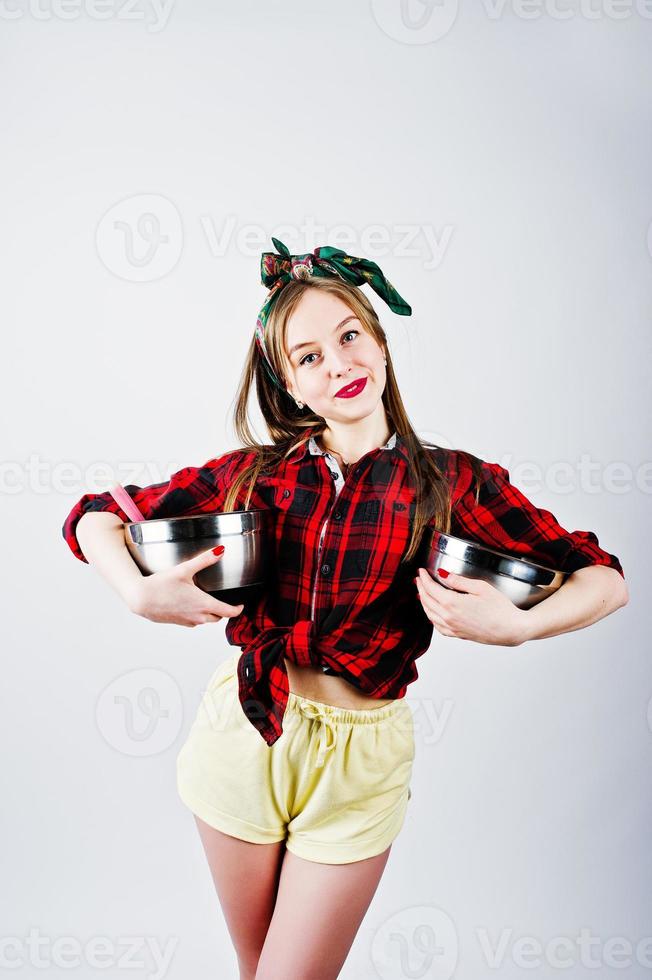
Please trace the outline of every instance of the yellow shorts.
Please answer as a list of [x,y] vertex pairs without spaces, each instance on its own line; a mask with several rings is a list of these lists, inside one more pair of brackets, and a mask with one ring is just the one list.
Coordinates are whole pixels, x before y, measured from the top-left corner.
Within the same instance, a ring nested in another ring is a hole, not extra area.
[[220,665],[211,678],[187,738],[177,758],[177,788],[182,801],[205,822],[227,834],[250,842],[265,843],[287,840],[286,848],[302,858],[322,863],[346,864],[383,853],[402,828],[411,793],[409,784],[415,752],[413,714],[404,698],[378,708],[351,709],[328,705],[290,692],[281,736],[270,748],[245,716],[238,699],[236,667],[239,653]]

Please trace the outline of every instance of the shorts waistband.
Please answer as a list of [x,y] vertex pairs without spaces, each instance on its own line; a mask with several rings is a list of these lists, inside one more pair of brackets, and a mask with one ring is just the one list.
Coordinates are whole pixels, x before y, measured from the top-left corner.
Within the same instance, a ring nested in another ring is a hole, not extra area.
[[393,700],[392,703],[375,708],[349,708],[321,702],[290,691],[288,697],[286,711],[298,711],[304,714],[313,714],[318,713],[323,716],[327,716],[332,722],[348,724],[370,724],[385,720],[406,711],[410,711],[409,704],[402,698]]
[[315,764],[315,769],[323,767],[326,755],[337,747],[339,726],[349,725],[356,726],[387,723],[401,727],[407,725],[410,731],[412,727],[411,709],[404,699],[396,699],[389,704],[374,708],[353,709],[317,701],[289,691],[286,714],[296,719],[306,717],[319,722],[319,746]]

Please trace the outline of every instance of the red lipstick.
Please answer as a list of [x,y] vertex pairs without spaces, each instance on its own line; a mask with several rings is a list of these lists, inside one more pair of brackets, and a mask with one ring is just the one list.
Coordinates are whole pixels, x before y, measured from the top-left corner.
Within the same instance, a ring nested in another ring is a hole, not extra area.
[[367,382],[367,378],[360,378],[341,389],[336,393],[335,397],[348,398],[354,397],[360,393],[365,387]]

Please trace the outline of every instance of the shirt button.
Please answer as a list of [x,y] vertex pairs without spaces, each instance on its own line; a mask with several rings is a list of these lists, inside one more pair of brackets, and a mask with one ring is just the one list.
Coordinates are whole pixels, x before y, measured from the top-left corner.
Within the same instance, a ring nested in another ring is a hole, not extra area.
[[332,567],[328,564],[326,563],[321,566],[321,571],[323,575],[327,576],[330,572]]
[[334,520],[338,521],[342,518],[342,514],[340,511],[336,511],[333,515]]
[[336,471],[330,470],[330,468],[329,467],[329,472],[334,481],[338,479],[338,475]]
[[290,495],[290,491],[289,489],[285,489],[283,492],[283,496],[284,498],[288,498]]

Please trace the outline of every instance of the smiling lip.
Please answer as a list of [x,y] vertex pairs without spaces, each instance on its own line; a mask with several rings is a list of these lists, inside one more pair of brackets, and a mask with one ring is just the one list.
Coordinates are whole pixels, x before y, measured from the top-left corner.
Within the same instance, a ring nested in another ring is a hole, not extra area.
[[361,378],[347,386],[346,386],[336,393],[335,397],[339,397],[346,398],[353,397],[360,393],[366,385],[367,378]]

